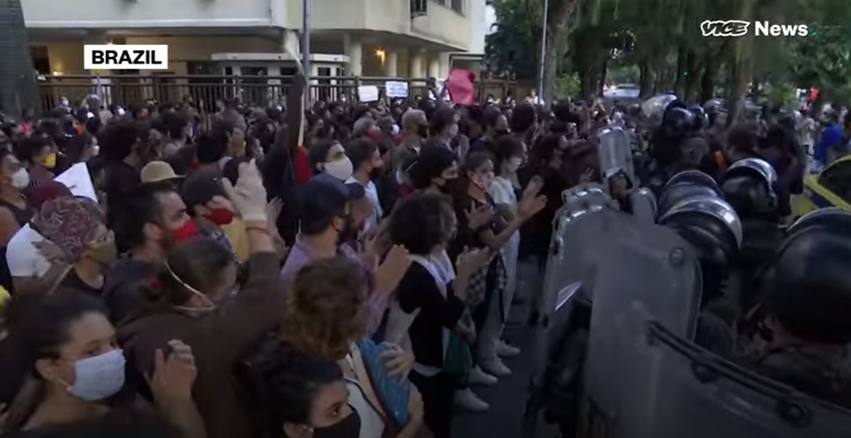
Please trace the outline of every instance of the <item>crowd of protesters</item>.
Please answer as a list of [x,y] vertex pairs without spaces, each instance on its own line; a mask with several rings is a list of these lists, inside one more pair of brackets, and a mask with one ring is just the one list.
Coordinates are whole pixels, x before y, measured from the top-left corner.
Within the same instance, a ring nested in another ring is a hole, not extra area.
[[[0,243],[5,248],[0,355],[0,402],[3,406],[1,432],[10,436],[175,436],[223,438],[274,437],[450,437],[456,408],[480,413],[490,408],[474,391],[480,385],[495,385],[513,373],[500,358],[521,353],[501,336],[524,266],[541,274],[553,220],[563,189],[595,178],[594,145],[585,140],[601,122],[588,104],[563,104],[551,112],[531,102],[461,106],[430,98],[369,103],[319,101],[303,107],[304,78],[297,78],[284,105],[263,110],[225,101],[210,127],[203,129],[190,101],[136,109],[104,108],[95,96],[76,109],[66,105],[39,116],[29,111],[20,121],[3,123],[0,152]],[[95,194],[88,196],[54,178],[84,162]]]

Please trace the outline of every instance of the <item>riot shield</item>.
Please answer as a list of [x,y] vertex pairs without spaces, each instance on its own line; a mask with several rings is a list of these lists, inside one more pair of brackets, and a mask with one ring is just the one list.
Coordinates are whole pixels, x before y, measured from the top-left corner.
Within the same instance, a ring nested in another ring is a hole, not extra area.
[[[620,171],[624,172],[632,184],[637,184],[636,175],[634,169],[632,152],[629,135],[622,128],[610,126],[603,128],[598,131],[598,154],[600,162],[600,175],[606,175],[613,174]],[[608,184],[606,184],[606,189],[608,192]]]
[[619,229],[618,238],[602,239],[600,252],[606,255],[596,259],[594,298],[585,366],[585,395],[577,435],[586,438],[781,438],[804,437],[835,438],[848,436],[851,429],[851,412],[813,399],[781,384],[742,369],[689,342],[694,336],[700,299],[699,268],[693,250],[672,230],[625,220],[602,210],[596,217],[605,231]]
[[[534,437],[539,414],[557,381],[570,379],[571,370],[578,373],[581,366],[581,352],[585,349],[576,343],[575,316],[579,313],[590,315],[590,300],[586,294],[587,288],[583,286],[592,277],[598,245],[597,239],[603,234],[596,217],[604,210],[622,214],[608,207],[612,201],[598,184],[591,183],[578,186],[563,192],[564,205],[556,214],[553,225],[554,229],[545,271],[543,298],[539,312],[541,316],[536,335],[536,361],[531,372],[530,385],[524,420],[525,437]],[[585,304],[577,305],[577,301]]]
[[677,99],[676,95],[668,94],[654,96],[643,102],[641,106],[642,114],[645,118],[653,121],[657,121],[661,122],[662,114],[670,103]]
[[637,219],[649,223],[655,223],[657,215],[657,206],[658,208],[656,197],[650,189],[642,187],[632,191],[630,195],[633,216]]

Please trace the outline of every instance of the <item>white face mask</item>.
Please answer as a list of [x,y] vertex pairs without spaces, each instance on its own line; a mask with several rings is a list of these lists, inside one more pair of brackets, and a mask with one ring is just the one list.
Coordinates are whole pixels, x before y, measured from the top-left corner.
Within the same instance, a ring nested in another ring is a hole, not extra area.
[[396,170],[395,175],[396,181],[398,185],[404,185],[406,184],[406,180],[404,172],[400,170]]
[[353,174],[353,165],[349,158],[346,156],[341,159],[333,162],[328,162],[324,164],[325,172],[340,180],[345,181],[349,179]]
[[25,189],[30,183],[29,175],[27,169],[21,168],[12,175],[11,180],[13,186],[18,189],[21,190]]
[[125,379],[125,367],[126,361],[121,349],[115,349],[100,355],[76,361],[74,365],[75,371],[75,380],[73,385],[68,385],[68,391],[77,398],[88,401],[96,401],[105,399],[115,394],[123,387]]
[[93,156],[98,156],[99,152],[99,147],[98,145],[94,145],[93,148]]
[[393,124],[392,127],[391,134],[395,136],[396,135],[398,135],[400,131],[400,127],[396,124]]

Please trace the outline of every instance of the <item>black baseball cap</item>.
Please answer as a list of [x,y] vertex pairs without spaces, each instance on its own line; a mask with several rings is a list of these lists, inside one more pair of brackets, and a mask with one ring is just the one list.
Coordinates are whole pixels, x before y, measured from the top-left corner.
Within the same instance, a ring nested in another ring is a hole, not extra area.
[[302,219],[307,221],[334,216],[343,215],[348,202],[365,197],[365,188],[359,183],[345,183],[341,180],[326,173],[320,173],[313,177],[301,188],[301,207]]
[[193,172],[183,183],[181,189],[180,194],[188,210],[191,212],[194,206],[207,204],[216,196],[228,197],[222,182],[222,176],[220,172],[209,170]]

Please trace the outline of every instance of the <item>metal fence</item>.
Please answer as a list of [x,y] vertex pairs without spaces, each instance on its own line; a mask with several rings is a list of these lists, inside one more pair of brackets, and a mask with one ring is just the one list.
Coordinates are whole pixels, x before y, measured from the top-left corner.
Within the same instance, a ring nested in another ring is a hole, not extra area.
[[[91,94],[98,94],[106,105],[115,104],[140,107],[151,102],[179,102],[190,96],[202,111],[214,111],[216,102],[237,100],[248,105],[266,106],[273,102],[283,102],[292,83],[292,76],[226,76],[192,75],[183,76],[171,75],[62,75],[62,76],[39,76],[39,97],[41,109],[45,110],[56,107],[61,98],[65,97],[72,103],[80,102]],[[417,96],[425,96],[427,92],[426,79],[351,77],[310,77],[309,91],[310,101],[347,99],[356,101],[358,87],[364,85],[376,85],[380,93],[384,97],[386,81],[408,82],[408,99],[413,99]],[[488,96],[499,98],[507,96],[522,96],[528,87],[516,82],[499,80],[476,82],[475,87],[476,97],[482,101]]]

